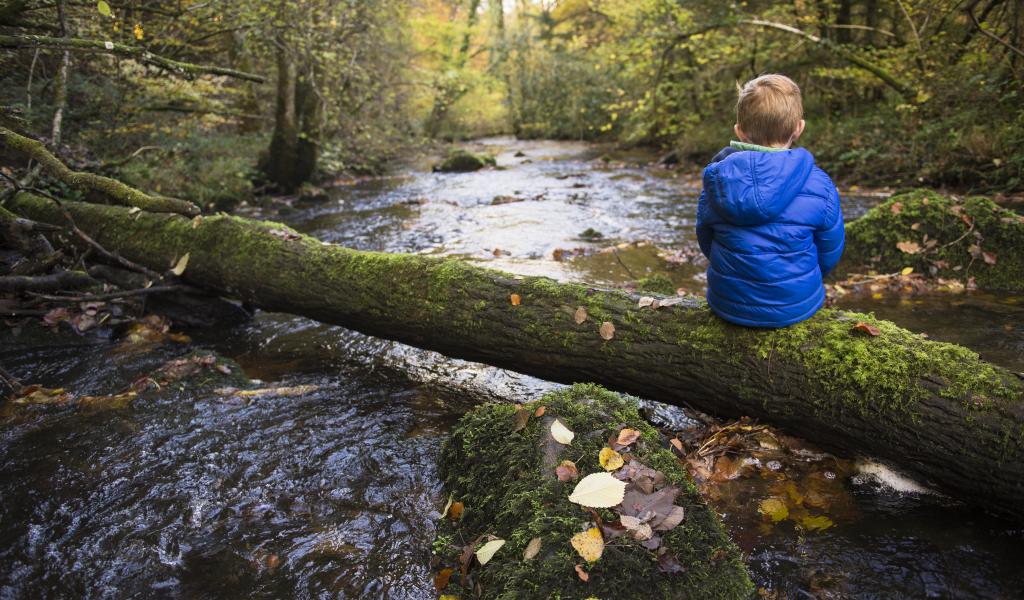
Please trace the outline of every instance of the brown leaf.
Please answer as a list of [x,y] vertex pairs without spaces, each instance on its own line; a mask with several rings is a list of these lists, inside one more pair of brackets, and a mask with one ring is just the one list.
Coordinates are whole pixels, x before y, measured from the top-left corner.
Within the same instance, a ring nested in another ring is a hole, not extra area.
[[993,253],[989,252],[981,252],[985,263],[989,265],[995,265],[997,262],[997,255]]
[[571,461],[567,460],[563,460],[555,469],[558,480],[564,482],[575,480],[578,476],[578,471],[576,465]]
[[524,552],[524,560],[532,560],[540,552],[542,545],[542,538],[538,537],[534,537],[528,544]]
[[877,327],[863,322],[859,322],[854,326],[853,330],[857,332],[861,332],[869,335],[873,337],[880,335],[880,331]]
[[546,411],[546,409],[544,406],[540,406],[535,410],[534,415],[536,417],[540,417],[544,415]]
[[576,324],[581,324],[588,319],[588,313],[585,307],[579,306],[574,313],[574,317]]
[[282,229],[271,229],[268,233],[282,239],[289,240],[293,240],[300,239],[301,236],[293,232]]
[[45,324],[52,327],[57,325],[61,322],[69,320],[70,316],[68,309],[64,307],[59,307],[51,310],[42,317]]
[[582,581],[587,582],[589,579],[589,574],[582,568],[584,567],[580,564],[575,565],[575,570],[578,576]]
[[516,294],[512,293],[514,294],[510,294],[510,301],[513,306],[519,306],[521,303],[521,299],[520,295]]
[[448,585],[451,577],[454,571],[452,568],[443,568],[436,574],[434,582],[436,591],[439,592],[443,591]]
[[684,508],[680,506],[673,506],[669,513],[654,529],[658,531],[668,531],[676,527],[683,521],[685,514]]
[[464,512],[464,503],[460,501],[457,501],[452,503],[451,507],[449,508],[448,515],[451,520],[454,521],[460,520]]
[[918,243],[911,241],[903,241],[896,244],[896,247],[903,252],[909,254],[917,254],[921,252],[921,247]]
[[658,554],[657,561],[659,569],[664,573],[671,574],[676,574],[684,572],[684,570],[675,555],[662,548],[662,552]]
[[527,426],[530,417],[533,412],[531,409],[521,407],[516,410],[514,417],[514,423],[513,432],[519,432]]
[[604,321],[598,330],[602,338],[607,341],[613,339],[615,333],[615,329],[614,324],[608,321]]
[[622,446],[628,446],[636,442],[640,436],[640,432],[637,430],[629,428],[624,428],[619,432],[616,443]]
[[673,438],[669,440],[669,441],[672,446],[679,452],[682,454],[684,453],[682,442],[677,438]]
[[903,203],[898,201],[893,203],[890,207],[891,212],[893,215],[897,215],[901,213],[903,208]]

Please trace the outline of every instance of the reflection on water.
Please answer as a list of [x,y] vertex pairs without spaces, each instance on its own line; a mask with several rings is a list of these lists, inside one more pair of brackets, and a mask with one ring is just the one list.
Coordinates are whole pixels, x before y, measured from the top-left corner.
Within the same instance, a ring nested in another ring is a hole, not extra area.
[[[285,315],[262,313],[245,326],[189,332],[197,346],[235,357],[252,377],[285,385],[316,384],[319,391],[298,397],[228,402],[214,394],[175,389],[138,400],[131,410],[86,413],[70,407],[34,407],[0,426],[0,598],[77,597],[342,597],[433,598],[430,558],[432,520],[441,504],[435,463],[440,441],[460,415],[481,399],[527,400],[554,386],[549,383]],[[692,230],[699,185],[695,172],[656,171],[628,162],[644,156],[598,158],[605,149],[579,143],[484,141],[504,169],[453,175],[430,174],[428,163],[411,165],[398,176],[335,189],[327,201],[284,207],[275,217],[324,239],[363,249],[460,255],[510,271],[619,285],[659,272],[692,293],[703,289]],[[896,493],[851,469],[825,465],[835,458],[794,453],[780,464],[785,481],[756,468],[721,483],[712,499],[741,548],[758,583],[780,597],[1021,597],[1024,575],[1014,566],[1024,534],[941,498]],[[26,380],[89,394],[110,393],[189,348],[171,343],[142,355],[117,356],[114,342],[90,338],[42,339],[27,330],[17,337],[1,332],[0,364]],[[862,307],[937,338],[965,342],[997,362],[1015,365],[1024,348],[1018,306],[1005,300],[967,296],[906,305],[874,301]],[[827,481],[829,507],[808,515],[828,515],[834,526],[812,531],[799,512],[813,506],[827,468],[837,476]],[[801,500],[788,517],[766,528],[761,502],[772,497],[792,497],[787,481]],[[678,409],[655,405],[651,418],[672,430],[694,424]],[[845,197],[848,214],[872,202]],[[602,237],[580,237],[588,228]]]

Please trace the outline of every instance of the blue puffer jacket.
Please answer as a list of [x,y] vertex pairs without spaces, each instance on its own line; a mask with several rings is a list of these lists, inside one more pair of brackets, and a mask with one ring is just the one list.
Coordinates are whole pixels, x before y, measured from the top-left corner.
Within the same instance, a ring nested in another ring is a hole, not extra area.
[[704,169],[702,190],[697,217],[697,231],[700,248],[710,263],[707,272],[707,300],[714,313],[731,322],[752,327],[783,327],[810,318],[822,305],[825,297],[823,278],[838,262],[844,246],[844,226],[838,193],[829,176],[815,165],[813,156],[802,148],[772,152],[726,148]]

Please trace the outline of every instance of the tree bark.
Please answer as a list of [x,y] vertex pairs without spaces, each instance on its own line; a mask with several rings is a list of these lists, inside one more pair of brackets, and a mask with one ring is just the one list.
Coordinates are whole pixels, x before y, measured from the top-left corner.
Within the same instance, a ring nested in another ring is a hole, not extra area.
[[297,173],[299,130],[296,102],[296,66],[294,58],[282,35],[276,41],[277,84],[276,91],[275,125],[267,157],[262,169],[272,183],[285,191],[293,191],[299,184]]
[[[866,454],[894,464],[925,482],[988,510],[1017,520],[1024,518],[1024,383],[1018,375],[983,361],[968,349],[933,341],[867,315],[827,309],[801,324],[774,331],[733,326],[713,316],[703,300],[689,298],[666,308],[639,307],[637,296],[533,277],[517,277],[452,259],[355,251],[296,234],[284,226],[227,216],[209,217],[196,221],[170,214],[132,213],[121,207],[66,202],[77,224],[105,247],[129,259],[162,270],[187,253],[191,256],[182,279],[269,310],[289,312],[389,339],[562,382],[587,381],[664,402],[691,406],[721,416],[751,415],[847,455]],[[54,202],[23,192],[8,201],[9,210],[37,221],[62,225],[65,218]],[[879,329],[877,337],[859,331],[860,321]]]

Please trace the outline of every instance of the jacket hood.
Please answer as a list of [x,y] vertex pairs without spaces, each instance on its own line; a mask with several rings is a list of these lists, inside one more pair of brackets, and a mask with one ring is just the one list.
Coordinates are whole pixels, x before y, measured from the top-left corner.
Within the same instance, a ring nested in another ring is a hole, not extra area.
[[814,159],[810,152],[801,148],[777,152],[741,151],[733,152],[720,161],[711,163],[703,172],[703,184],[707,199],[714,210],[721,218],[735,225],[748,226],[767,223],[783,212],[806,185],[814,166]]

